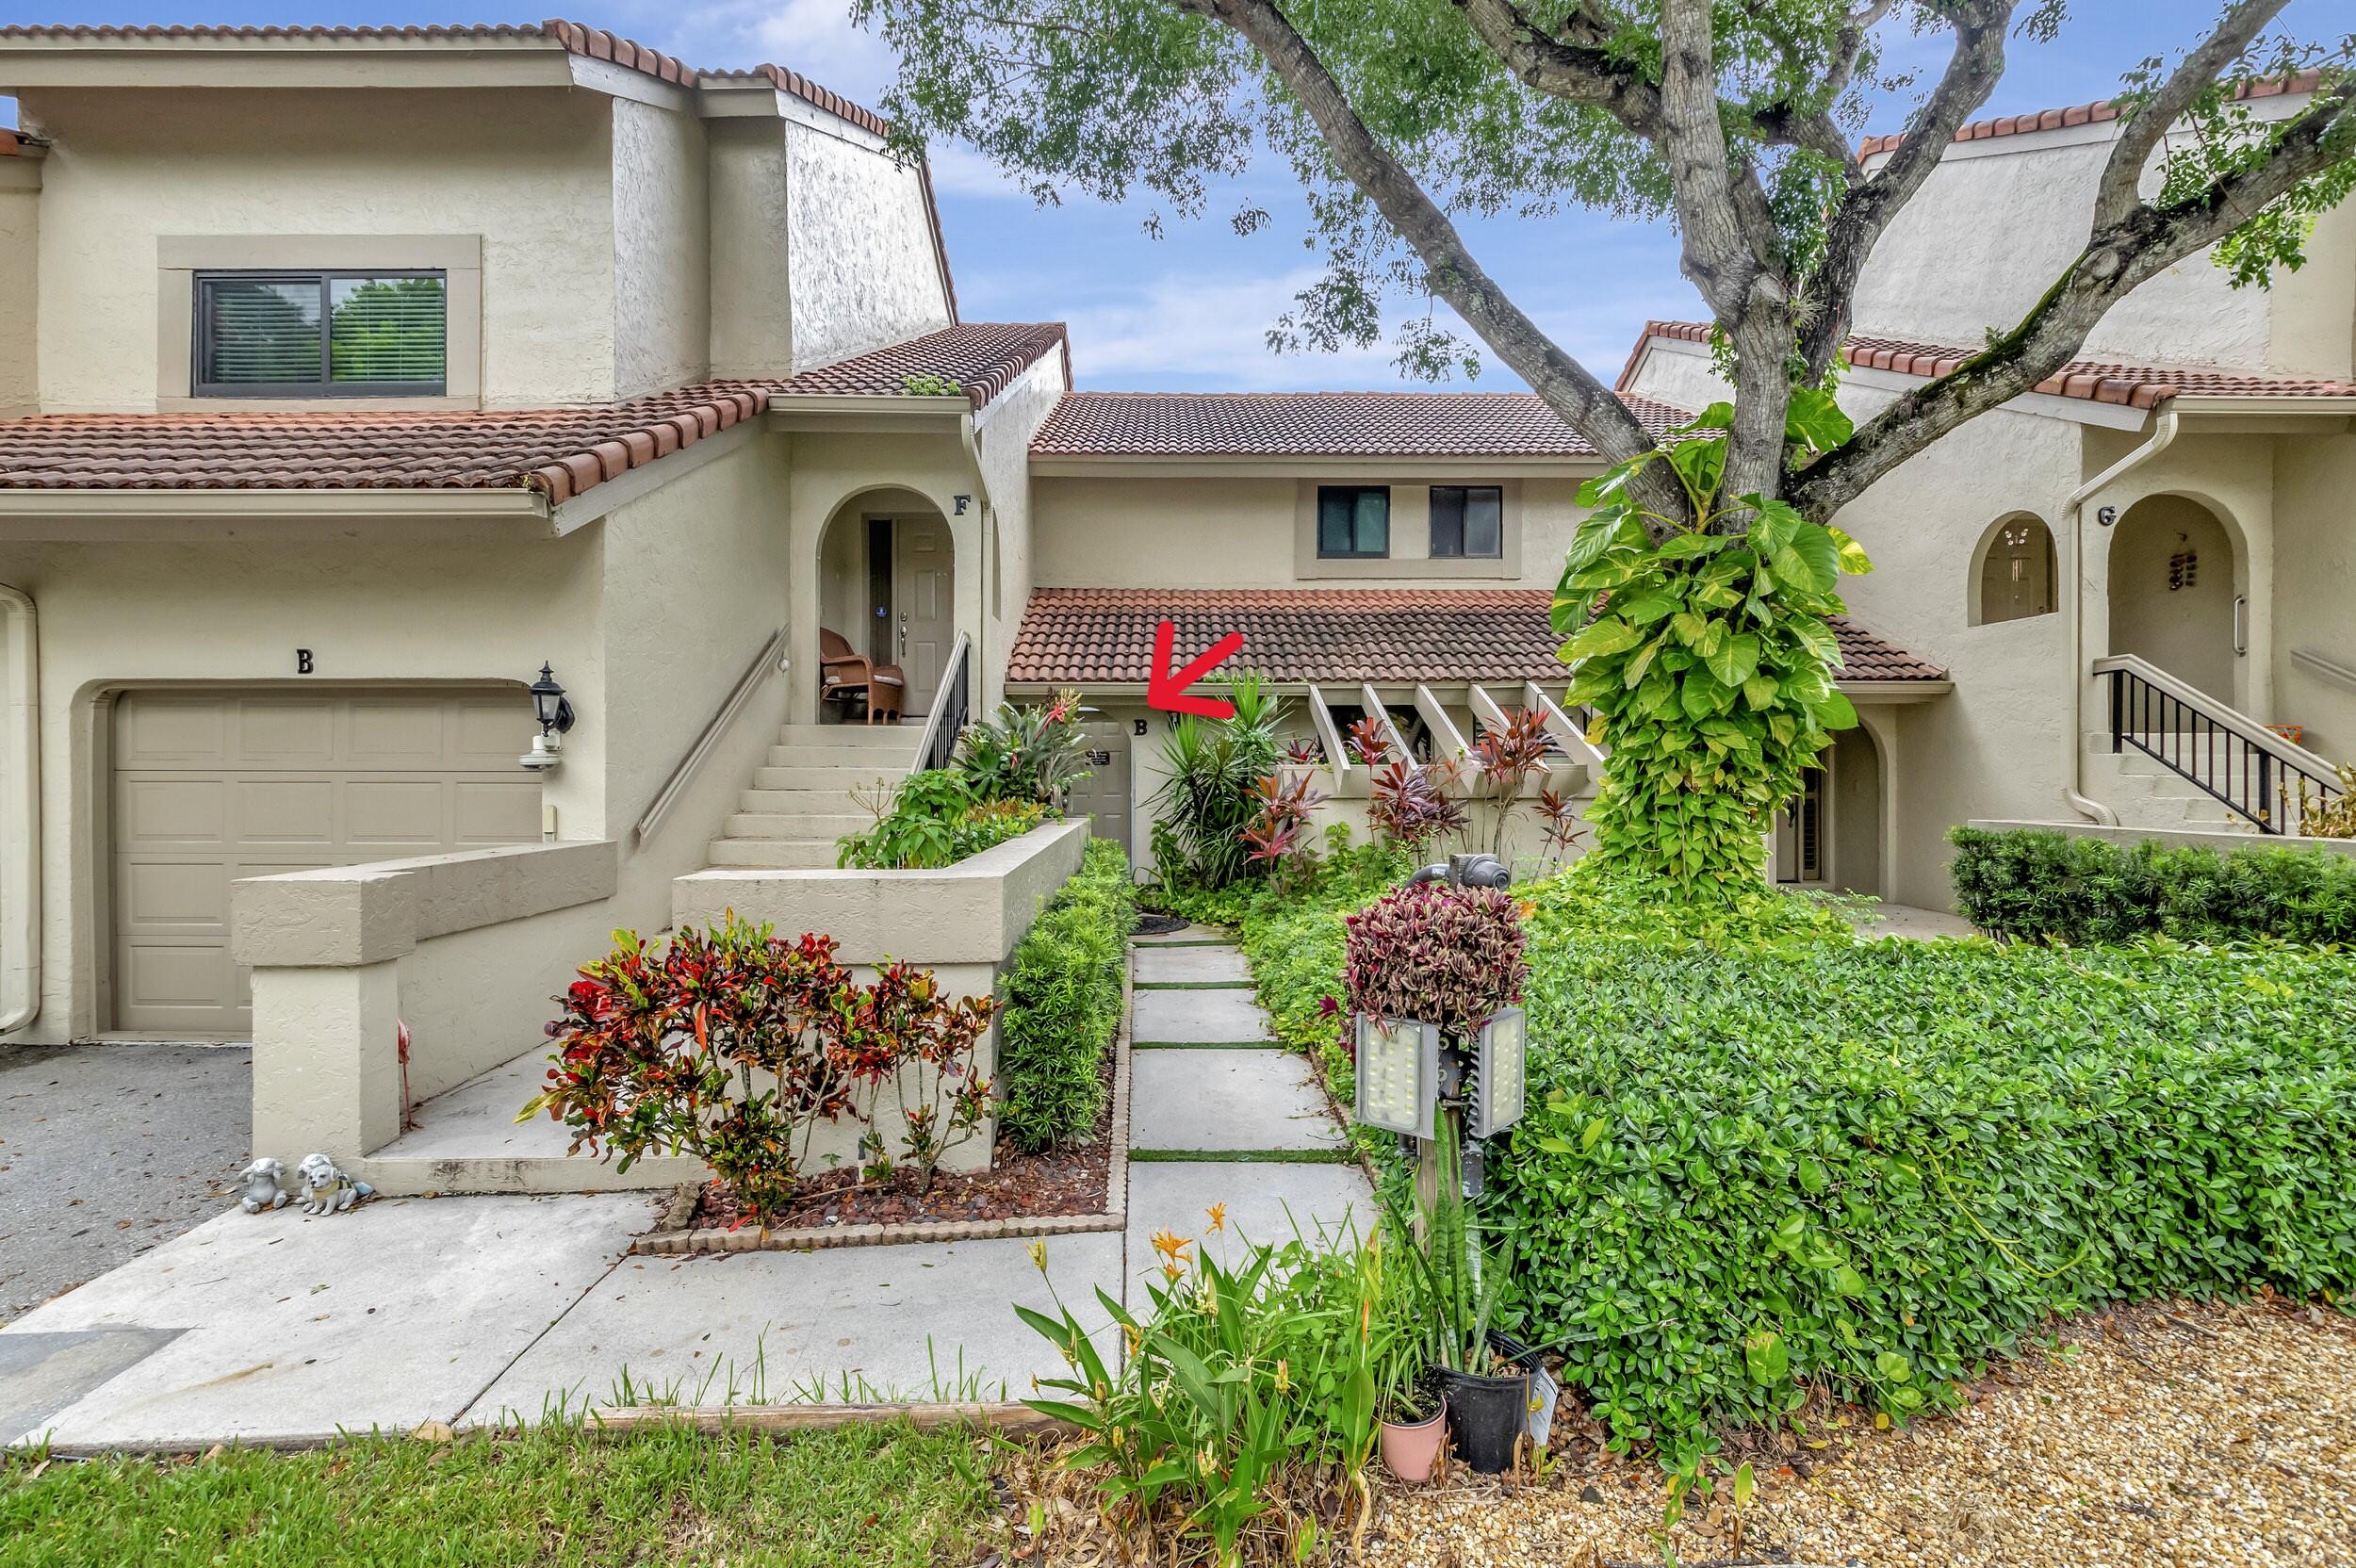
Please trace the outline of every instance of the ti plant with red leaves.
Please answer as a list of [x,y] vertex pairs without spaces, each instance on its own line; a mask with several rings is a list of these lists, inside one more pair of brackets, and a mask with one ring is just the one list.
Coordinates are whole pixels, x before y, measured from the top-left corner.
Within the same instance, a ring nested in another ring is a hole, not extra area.
[[[926,1184],[943,1153],[975,1135],[989,1113],[989,1086],[973,1071],[972,1057],[992,1016],[990,999],[948,1001],[928,972],[888,965],[873,985],[862,985],[838,961],[832,938],[808,934],[792,942],[732,916],[715,929],[685,928],[658,947],[626,932],[557,999],[562,1011],[546,1031],[558,1044],[545,1090],[523,1106],[518,1121],[544,1112],[573,1130],[571,1152],[618,1158],[620,1170],[653,1153],[695,1155],[711,1168],[754,1217],[777,1213],[789,1202],[820,1125],[850,1114],[861,1123],[860,1157],[891,1171],[895,1149]],[[887,1086],[906,1126],[889,1136],[882,1130]]]
[[1526,708],[1507,712],[1503,728],[1485,727],[1471,747],[1471,759],[1477,769],[1477,792],[1490,813],[1490,853],[1504,858],[1513,816],[1518,808],[1523,786],[1543,765],[1549,744],[1543,715]]
[[1586,830],[1576,802],[1549,790],[1541,790],[1537,798],[1537,808],[1544,829],[1546,846],[1549,857],[1559,862]]
[[1396,748],[1392,745],[1384,717],[1370,713],[1349,726],[1346,745],[1350,757],[1358,765],[1377,769],[1392,760]]
[[1313,812],[1327,798],[1303,776],[1288,780],[1278,774],[1259,778],[1251,792],[1259,813],[1243,830],[1240,838],[1249,847],[1248,860],[1268,866],[1275,877],[1283,878],[1314,863],[1316,853],[1309,830]]
[[1371,784],[1367,808],[1369,825],[1380,834],[1418,857],[1433,840],[1464,831],[1468,818],[1461,801],[1450,797],[1443,783],[1452,770],[1445,763],[1423,766],[1408,761],[1395,761],[1377,771]]

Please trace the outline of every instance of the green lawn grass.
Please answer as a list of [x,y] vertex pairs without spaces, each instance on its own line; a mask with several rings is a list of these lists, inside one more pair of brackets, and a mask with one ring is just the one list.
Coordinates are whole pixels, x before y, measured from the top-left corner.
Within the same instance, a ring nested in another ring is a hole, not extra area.
[[744,1432],[705,1437],[676,1429],[599,1440],[568,1429],[441,1444],[375,1437],[293,1456],[241,1449],[197,1462],[52,1461],[41,1474],[22,1457],[0,1461],[0,1568],[212,1565],[480,1565],[729,1564],[733,1568],[962,1568],[979,1559],[990,1496],[983,1438],[969,1430],[920,1433],[905,1427],[860,1426],[776,1441]]

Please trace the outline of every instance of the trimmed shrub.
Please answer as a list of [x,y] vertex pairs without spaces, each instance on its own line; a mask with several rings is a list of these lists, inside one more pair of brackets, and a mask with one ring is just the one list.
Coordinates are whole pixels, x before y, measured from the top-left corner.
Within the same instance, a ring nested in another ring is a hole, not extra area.
[[1529,889],[1531,1113],[1491,1166],[1481,1222],[1509,1238],[1517,1285],[1508,1312],[1522,1338],[1562,1348],[1567,1376],[1615,1435],[1689,1463],[1715,1423],[1786,1418],[1819,1389],[1898,1414],[1954,1402],[1953,1384],[2055,1315],[2119,1298],[2273,1288],[2338,1298],[2356,1286],[2356,1223],[2344,1196],[2356,1183],[2356,958],[2278,944],[2190,950],[2170,943],[2067,950],[1981,939],[1863,941],[1768,892],[1703,941],[1662,923],[1659,890],[1588,864]]
[[912,772],[891,792],[889,803],[871,828],[839,838],[838,866],[847,869],[941,869],[1024,834],[1060,812],[1032,800],[977,798],[964,776],[953,768]]
[[1125,856],[1111,840],[1091,840],[1081,869],[1033,923],[1001,984],[1000,1078],[1006,1089],[999,1134],[1023,1151],[1035,1152],[1082,1142],[1091,1135],[1110,1091],[1105,1060],[1121,1021],[1128,939],[1136,924],[1136,892]]
[[1950,869],[1959,905],[1976,925],[1996,935],[2027,939],[2056,939],[2075,944],[2122,940],[2151,933],[2204,943],[2261,937],[2313,943],[2356,943],[2356,859],[2321,849],[2254,844],[2227,852],[2201,847],[2170,848],[2153,840],[2129,845],[2047,829],[1986,830],[1958,825],[1949,836],[1957,850]]

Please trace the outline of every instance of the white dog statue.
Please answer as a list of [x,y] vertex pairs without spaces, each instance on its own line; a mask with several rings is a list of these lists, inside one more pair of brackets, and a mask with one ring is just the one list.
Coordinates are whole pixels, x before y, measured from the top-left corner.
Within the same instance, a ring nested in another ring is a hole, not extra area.
[[325,1215],[348,1210],[361,1200],[375,1196],[371,1184],[352,1179],[340,1169],[323,1151],[307,1155],[299,1165],[304,1212],[314,1215]]
[[240,1173],[241,1193],[240,1207],[248,1215],[281,1207],[292,1200],[294,1195],[282,1187],[286,1172],[284,1163],[274,1158],[261,1157],[251,1162]]

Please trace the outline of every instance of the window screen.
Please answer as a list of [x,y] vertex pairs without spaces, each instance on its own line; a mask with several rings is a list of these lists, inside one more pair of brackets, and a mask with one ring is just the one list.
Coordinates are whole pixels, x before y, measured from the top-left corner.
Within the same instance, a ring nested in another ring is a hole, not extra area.
[[1431,528],[1430,555],[1434,558],[1501,558],[1501,486],[1432,486],[1431,493]]
[[195,394],[224,396],[426,396],[442,394],[447,381],[447,282],[441,273],[201,273],[197,280]]
[[1382,558],[1389,556],[1389,492],[1387,487],[1321,486],[1318,491],[1318,555],[1322,558]]

